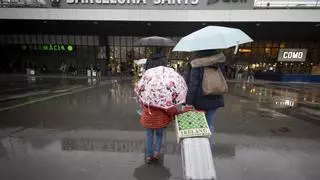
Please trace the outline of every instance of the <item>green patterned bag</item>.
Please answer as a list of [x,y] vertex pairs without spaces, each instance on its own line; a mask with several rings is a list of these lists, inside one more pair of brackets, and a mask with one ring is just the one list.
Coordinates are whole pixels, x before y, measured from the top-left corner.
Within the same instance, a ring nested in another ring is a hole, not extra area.
[[176,128],[176,132],[178,140],[178,143],[181,138],[196,137],[202,136],[209,137],[211,134],[210,130],[208,126],[204,112],[194,111],[190,111],[182,114],[177,115],[175,118],[176,124],[175,122]]

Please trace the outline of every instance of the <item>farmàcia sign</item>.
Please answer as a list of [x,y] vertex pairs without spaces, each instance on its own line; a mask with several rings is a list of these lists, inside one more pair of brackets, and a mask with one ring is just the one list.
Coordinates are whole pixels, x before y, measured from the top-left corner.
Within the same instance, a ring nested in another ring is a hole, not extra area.
[[22,48],[24,50],[32,50],[36,51],[53,52],[70,52],[74,51],[74,46],[72,45],[68,45],[52,44],[42,44],[40,45],[23,45]]

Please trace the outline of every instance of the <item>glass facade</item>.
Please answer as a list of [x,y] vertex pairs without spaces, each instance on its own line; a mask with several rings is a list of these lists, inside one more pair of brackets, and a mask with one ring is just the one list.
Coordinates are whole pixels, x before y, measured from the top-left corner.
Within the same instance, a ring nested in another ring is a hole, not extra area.
[[43,66],[46,66],[48,72],[55,73],[59,71],[59,67],[63,62],[69,67],[75,67],[79,74],[86,74],[86,68],[91,64],[93,65],[100,64],[103,68],[107,58],[106,56],[98,56],[98,49],[100,44],[99,40],[99,36],[87,35],[74,35],[44,34],[10,34],[6,35],[0,35],[1,59],[1,67],[0,71],[5,72],[23,72],[27,67],[34,66],[38,69]]
[[[138,40],[144,37],[134,36],[108,36],[109,57],[108,66],[109,71],[112,71],[112,73],[125,73],[134,70],[134,60],[137,60],[150,57],[153,52],[153,48],[149,47],[141,47],[135,45]],[[173,67],[177,67],[177,64],[181,64],[187,60],[188,54],[179,52],[171,52],[173,47],[165,48],[165,53],[164,51],[165,56]],[[178,37],[167,37],[172,39],[176,42],[178,42],[180,38]]]
[[[231,64],[245,64],[252,68],[253,67],[257,70],[267,70],[271,69],[279,71],[283,73],[310,73],[312,69],[312,66],[320,63],[320,42],[300,42],[266,41],[255,41],[255,42],[242,45],[239,47],[239,51],[237,55],[233,55],[234,47],[223,51]],[[143,37],[121,36],[108,36],[108,45],[110,50],[109,65],[112,69],[113,72],[123,72],[124,70],[131,69],[133,65],[133,60],[136,60],[149,57],[152,53],[152,49],[148,47],[142,47],[134,46],[135,42]],[[278,62],[278,54],[280,48],[299,48],[308,49],[307,59],[306,62],[298,62],[286,63]],[[180,67],[184,67],[190,54],[188,53],[176,52],[172,52],[172,47],[170,47],[165,49],[165,55],[171,66],[177,69]],[[180,41],[180,37],[167,37],[172,39],[176,42]]]
[[[153,48],[149,47],[141,47],[134,45],[142,36],[106,36],[105,38],[98,35],[58,34],[9,34],[7,35],[0,35],[0,41],[1,61],[0,72],[6,72],[11,66],[11,71],[16,72],[23,72],[28,66],[33,65],[40,67],[44,65],[53,73],[59,72],[59,67],[61,63],[65,63],[67,67],[74,66],[77,68],[78,74],[85,74],[89,65],[95,65],[100,64],[102,75],[113,74],[113,75],[131,73],[135,69],[134,60],[137,60],[150,57],[153,52]],[[240,46],[237,55],[233,54],[234,48],[223,50],[228,59],[227,64],[232,65],[242,65],[257,71],[269,71],[287,73],[303,73],[310,74],[313,67],[320,63],[320,42],[274,41],[257,41]],[[278,56],[280,48],[299,48],[308,50],[307,57],[305,62],[278,62]],[[171,66],[178,70],[187,64],[190,53],[176,52],[172,52],[172,47],[166,47],[164,53]],[[180,41],[180,37],[167,37],[172,39],[176,42]],[[66,49],[71,47],[71,50]]]

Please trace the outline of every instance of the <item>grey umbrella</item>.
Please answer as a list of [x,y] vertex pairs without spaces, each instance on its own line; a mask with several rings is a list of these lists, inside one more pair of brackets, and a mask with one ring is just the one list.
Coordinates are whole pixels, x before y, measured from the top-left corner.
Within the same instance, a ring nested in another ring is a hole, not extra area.
[[156,36],[151,36],[153,37],[148,37],[140,39],[139,41],[135,42],[135,45],[140,46],[175,46],[176,43],[172,40],[168,38]]

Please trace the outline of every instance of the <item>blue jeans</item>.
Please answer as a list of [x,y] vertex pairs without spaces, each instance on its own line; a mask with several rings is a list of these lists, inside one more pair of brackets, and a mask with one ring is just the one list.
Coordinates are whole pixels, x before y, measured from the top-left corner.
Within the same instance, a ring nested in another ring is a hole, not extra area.
[[[209,110],[205,112],[206,119],[211,133],[215,132],[214,131],[214,125],[213,125],[215,117],[216,111],[218,109],[211,109],[213,110]],[[211,134],[210,140],[210,144],[213,144],[214,142],[213,137]]]
[[158,129],[147,129],[146,132],[147,137],[146,148],[146,156],[153,156],[154,151],[153,148],[154,134],[156,135],[155,152],[160,152],[162,144],[163,135],[164,131],[164,128],[160,128]]

